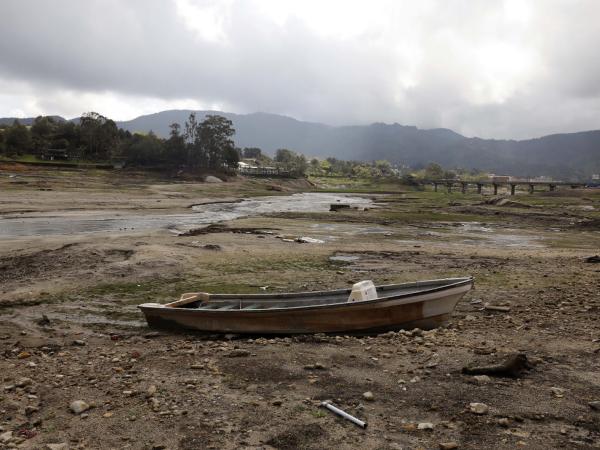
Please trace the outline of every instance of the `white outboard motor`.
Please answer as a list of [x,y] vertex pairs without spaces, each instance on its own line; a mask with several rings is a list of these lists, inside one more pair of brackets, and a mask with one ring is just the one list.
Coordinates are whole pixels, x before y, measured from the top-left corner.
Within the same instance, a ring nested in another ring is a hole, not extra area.
[[377,295],[376,288],[372,280],[365,280],[354,284],[350,295],[347,302],[353,302],[377,299]]

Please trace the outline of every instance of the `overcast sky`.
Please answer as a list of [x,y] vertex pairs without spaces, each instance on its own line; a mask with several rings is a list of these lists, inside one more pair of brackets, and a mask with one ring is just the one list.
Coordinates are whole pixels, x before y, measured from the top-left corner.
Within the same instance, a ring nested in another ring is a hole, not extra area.
[[0,116],[33,116],[41,114],[59,114],[70,118],[92,109],[119,121],[166,109],[213,109],[242,113],[264,111],[336,125],[393,122],[425,128],[446,127],[471,137],[524,138],[556,133],[600,128],[600,0],[417,0],[411,1],[279,0],[1,0],[0,5]]

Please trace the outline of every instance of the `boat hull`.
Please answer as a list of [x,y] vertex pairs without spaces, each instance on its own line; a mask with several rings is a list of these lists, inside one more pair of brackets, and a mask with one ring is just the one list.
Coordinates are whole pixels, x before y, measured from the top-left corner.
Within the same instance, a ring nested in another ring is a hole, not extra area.
[[430,329],[440,326],[449,319],[455,306],[465,293],[471,289],[472,282],[456,286],[413,296],[352,303],[340,303],[314,308],[287,308],[255,310],[257,311],[231,310],[226,311],[177,308],[154,304],[139,305],[149,324],[149,327],[176,330],[186,329],[212,333],[258,334],[294,334],[317,333],[363,333],[415,328]]

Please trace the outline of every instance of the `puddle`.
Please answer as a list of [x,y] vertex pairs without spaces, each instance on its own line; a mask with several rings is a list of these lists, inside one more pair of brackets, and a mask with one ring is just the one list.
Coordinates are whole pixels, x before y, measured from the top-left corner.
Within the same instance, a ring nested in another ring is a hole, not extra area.
[[95,212],[63,214],[59,216],[39,217],[0,218],[0,238],[31,236],[64,235],[105,232],[121,232],[173,228],[183,230],[205,224],[209,224],[246,217],[279,212],[328,212],[330,204],[340,202],[348,203],[354,206],[362,206],[373,205],[369,198],[340,194],[318,193],[302,193],[285,196],[272,196],[251,198],[236,202],[218,203],[194,206],[192,213],[165,215],[139,215],[119,213],[107,214]]
[[525,234],[520,230],[505,228],[500,231],[487,225],[476,222],[464,222],[456,230],[460,235],[466,237],[463,241],[463,243],[475,245],[480,245],[483,243],[490,243],[493,245],[501,247],[519,247],[540,248],[545,246],[540,243],[541,237]]
[[346,262],[348,263],[356,261],[360,259],[359,256],[351,255],[336,255],[334,256],[330,256],[329,259],[330,261],[341,262]]

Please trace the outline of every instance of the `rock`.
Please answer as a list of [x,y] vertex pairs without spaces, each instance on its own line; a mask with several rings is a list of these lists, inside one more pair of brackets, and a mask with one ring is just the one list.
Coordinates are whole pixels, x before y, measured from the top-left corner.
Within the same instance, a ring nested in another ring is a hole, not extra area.
[[47,444],[46,446],[48,450],[68,450],[68,443],[57,443],[53,444]]
[[489,376],[485,375],[476,375],[475,377],[474,375],[474,380],[479,384],[486,384],[490,382],[491,382],[491,378]]
[[272,405],[277,406],[281,406],[283,403],[283,401],[279,399],[277,399],[272,401]]
[[30,378],[24,377],[17,380],[17,382],[15,384],[16,387],[24,387],[32,384],[33,380]]
[[146,392],[146,397],[149,398],[153,396],[157,392],[157,388],[156,385],[152,385],[150,386],[149,386]]
[[25,407],[25,415],[28,416],[29,416],[39,411],[39,408],[34,406],[29,405]]
[[326,370],[327,368],[326,366],[321,363],[315,363],[315,364],[303,366],[304,370]]
[[508,428],[510,425],[510,419],[505,417],[503,418],[498,419],[498,424],[503,427]]
[[24,352],[20,352],[17,356],[18,359],[22,359],[29,358],[31,355],[32,354],[26,351],[22,351]]
[[214,251],[222,251],[222,247],[220,245],[216,244],[206,244],[201,247],[204,249]]
[[364,392],[363,395],[362,395],[365,400],[370,401],[374,401],[374,396],[372,392],[370,391],[366,391],[368,392]]
[[234,357],[247,357],[251,355],[250,351],[243,349],[235,349],[233,350],[227,354],[227,357],[233,358]]
[[10,442],[13,438],[13,433],[12,431],[8,431],[1,434],[0,435],[0,443],[6,443]]
[[417,427],[416,424],[410,422],[401,425],[402,430],[406,431],[407,432],[411,432],[415,431]]
[[552,393],[556,398],[560,398],[564,397],[565,389],[558,387],[551,387],[550,389]]
[[422,422],[417,425],[417,429],[420,430],[433,430],[434,426],[433,423],[427,422]]
[[600,401],[592,401],[587,404],[589,405],[591,409],[598,411],[600,411]]
[[81,400],[76,400],[71,403],[69,407],[73,413],[78,415],[89,409],[90,407],[87,403]]
[[157,412],[159,411],[160,407],[160,402],[155,397],[151,397],[153,398],[150,398],[150,404],[152,411]]
[[439,445],[440,450],[449,450],[458,449],[459,447],[458,443],[454,442],[440,442]]
[[474,402],[469,404],[469,411],[473,413],[479,415],[487,414],[489,410],[489,406],[483,403]]
[[210,175],[205,177],[204,182],[209,183],[221,183],[224,181],[214,176],[212,176]]
[[304,237],[299,237],[295,239],[296,242],[301,243],[302,243],[323,244],[325,241],[311,237],[303,236]]
[[510,312],[511,309],[510,306],[505,306],[493,305],[489,303],[485,303],[484,305],[484,309],[488,311],[506,312]]
[[82,340],[74,340],[73,343],[73,345],[78,346],[85,346],[86,344],[86,342]]

